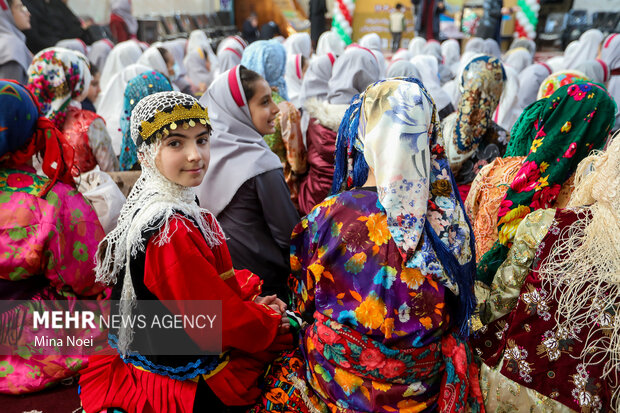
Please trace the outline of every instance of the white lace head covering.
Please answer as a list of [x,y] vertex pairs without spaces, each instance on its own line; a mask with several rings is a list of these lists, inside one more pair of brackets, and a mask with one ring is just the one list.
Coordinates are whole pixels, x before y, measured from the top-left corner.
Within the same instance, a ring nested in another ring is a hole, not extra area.
[[[116,228],[106,236],[100,244],[96,258],[96,281],[108,284],[116,283],[119,279],[123,279],[120,310],[122,316],[129,315],[136,298],[131,278],[130,259],[146,249],[147,240],[143,239],[143,234],[148,231],[159,230],[154,241],[159,247],[170,241],[171,234],[169,225],[170,219],[175,213],[180,213],[192,219],[210,247],[222,244],[221,231],[214,218],[212,225],[204,218],[208,212],[197,205],[193,189],[172,182],[162,175],[154,163],[162,144],[162,138],[172,130],[182,127],[186,129],[200,123],[210,128],[207,111],[196,99],[183,93],[170,91],[153,94],[141,100],[132,111],[131,120],[131,137],[135,144],[142,169],[141,175],[132,189],[121,211]],[[120,330],[119,351],[125,355],[132,338],[132,330],[129,328]]]
[[315,54],[319,56],[325,55],[331,53],[337,57],[343,54],[345,49],[346,45],[342,40],[338,34],[332,31],[326,31],[319,37]]
[[201,102],[208,106],[213,133],[211,140],[211,158],[209,168],[202,183],[198,189],[199,203],[217,216],[230,202],[240,187],[249,179],[268,171],[283,168],[280,159],[269,148],[261,135],[256,129],[252,121],[247,99],[244,92],[240,76],[240,66],[238,65],[217,77],[205,94],[201,98]]

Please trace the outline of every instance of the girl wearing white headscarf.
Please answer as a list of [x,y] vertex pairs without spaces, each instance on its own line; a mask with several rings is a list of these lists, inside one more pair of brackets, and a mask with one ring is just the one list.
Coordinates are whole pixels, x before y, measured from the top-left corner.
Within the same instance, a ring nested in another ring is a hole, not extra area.
[[605,62],[600,59],[593,60],[589,60],[582,62],[575,67],[575,70],[584,73],[587,78],[597,83],[606,84],[610,79],[610,72],[609,68]]
[[574,48],[574,52],[569,54],[565,53],[564,69],[566,70],[575,69],[577,65],[585,61],[595,59],[599,52],[600,46],[604,38],[603,33],[597,29],[590,29],[583,33],[578,40],[578,46]]
[[109,83],[107,88],[101,92],[97,101],[97,113],[105,119],[106,123],[106,128],[111,139],[113,149],[116,156],[120,155],[122,140],[123,137],[121,129],[121,116],[130,116],[130,114],[123,114],[123,102],[125,90],[128,82],[136,76],[146,71],[151,71],[155,70],[151,67],[140,64],[131,64],[113,77]]
[[361,38],[359,42],[359,46],[366,48],[372,51],[376,57],[379,63],[380,67],[380,78],[384,78],[387,70],[387,63],[382,52],[382,41],[378,34],[374,33],[370,33],[365,35]]
[[296,108],[300,108],[302,104],[300,97],[301,90],[303,79],[308,63],[307,59],[301,54],[289,54],[287,57],[285,75],[285,79],[287,87],[288,99]]
[[188,52],[184,59],[184,65],[187,71],[186,76],[193,94],[200,97],[208,88],[214,79],[215,75],[215,64],[211,61],[210,57],[206,51],[198,46],[192,49],[188,49]]
[[61,47],[79,52],[88,57],[89,48],[83,40],[78,38],[73,39],[63,39],[56,43],[56,47]]
[[542,83],[548,76],[552,74],[552,69],[545,63],[535,63],[524,69],[518,76],[519,86],[518,101],[515,110],[520,113],[528,106],[536,101],[539,88]]
[[218,64],[218,73],[222,73],[238,65],[241,61],[244,48],[241,47],[240,43],[234,40],[231,40],[226,47],[220,49],[218,45],[218,52],[217,56]]
[[269,148],[261,135],[275,132],[275,119],[278,109],[271,99],[271,91],[268,84],[260,75],[242,66],[236,66],[216,79],[201,100],[209,108],[209,117],[213,128],[210,166],[198,191],[200,205],[214,214],[225,232],[234,268],[248,269],[262,278],[264,294],[276,294],[283,299],[287,297],[286,284],[290,272],[289,255],[290,234],[299,217],[290,199],[280,160]]
[[519,73],[532,64],[533,59],[533,55],[526,49],[522,47],[509,50],[504,56],[502,60],[503,60],[504,65],[510,67]]
[[418,55],[411,60],[418,70],[421,76],[421,79],[426,89],[433,98],[438,109],[440,119],[443,119],[455,110],[451,102],[449,95],[441,88],[439,76],[439,66],[436,58],[428,55]]
[[300,184],[299,203],[300,213],[306,214],[326,197],[331,187],[334,170],[334,155],[336,135],[343,116],[349,104],[354,96],[364,91],[368,85],[380,79],[380,68],[379,63],[375,55],[371,50],[355,45],[346,49],[344,54],[336,60],[332,70],[332,75],[328,83],[327,100],[311,99],[307,100],[304,107],[310,118],[309,125],[307,130],[308,172]]
[[[101,72],[100,85],[102,91],[105,91],[111,79],[118,73],[130,65],[136,63],[143,53],[139,44],[136,41],[130,40],[118,44],[113,48],[108,57],[103,68],[100,68]],[[101,103],[99,98],[96,107]]]
[[[615,100],[617,104],[620,104],[620,35],[616,33],[607,37],[603,43],[603,46],[601,52],[601,60],[608,65],[611,76],[607,88],[610,94]],[[616,130],[620,127],[620,109],[616,113],[616,119],[613,129]]]
[[443,64],[443,60],[444,60],[442,52],[441,45],[438,41],[434,40],[429,40],[426,44],[423,50],[422,55],[429,55],[435,57],[437,60],[438,66],[438,70],[440,81],[441,86],[454,78],[454,76],[451,70]]
[[400,60],[391,64],[388,70],[387,74],[387,78],[402,77],[412,77],[420,80],[421,76],[420,73],[414,64],[407,60]]
[[400,48],[393,56],[390,62],[390,65],[398,61],[405,60],[409,61],[413,56],[413,55],[409,50]]
[[460,52],[460,45],[458,41],[454,39],[450,39],[445,41],[441,45],[441,50],[443,58],[444,65],[450,69],[455,78],[458,74],[458,69],[461,55]]
[[136,19],[132,14],[132,7],[131,0],[112,0],[110,6],[111,6],[110,25],[110,30],[117,42],[122,42],[136,37],[138,27],[138,23]]
[[319,38],[317,45],[316,51],[316,55],[321,56],[330,53],[337,57],[343,54],[346,46],[338,34],[332,31],[325,31]]
[[[300,100],[302,107],[306,107],[307,101],[310,106],[315,105],[317,101],[326,101],[329,90],[328,84],[332,75],[332,71],[336,58],[333,54],[328,53],[325,55],[319,56],[315,56],[311,59],[303,79],[299,100]],[[309,126],[310,118],[310,113],[306,109],[302,111],[301,128],[304,146],[307,146],[307,130]]]
[[485,53],[486,46],[485,45],[485,40],[481,38],[477,37],[472,37],[467,43],[465,47],[464,53],[468,52],[477,53]]
[[[26,83],[28,78],[26,72],[32,60],[32,55],[26,44],[26,37],[21,31],[17,24],[22,25],[21,29],[25,30],[30,28],[30,15],[23,5],[21,9],[13,4],[9,8],[4,2],[0,2],[0,78],[15,80],[22,84]],[[19,13],[18,19],[19,23],[15,20],[14,13]]]
[[191,86],[187,77],[187,70],[185,66],[184,61],[186,55],[188,40],[183,38],[163,42],[161,46],[164,49],[168,51],[174,60],[173,70],[175,72],[171,79],[174,86],[176,86],[175,90],[178,90],[184,93],[191,93]]
[[501,58],[501,50],[498,43],[495,39],[493,39],[487,38],[489,39],[484,39],[484,52],[485,54],[499,58]]
[[423,49],[426,44],[426,40],[422,37],[415,37],[409,42],[408,49],[412,54],[412,57],[418,56],[416,55],[422,54]]
[[206,52],[208,56],[206,56],[211,64],[212,70],[216,70],[218,66],[218,62],[217,57],[213,50],[211,44],[211,40],[207,36],[202,30],[193,30],[190,34],[187,44],[187,52],[200,48]]
[[294,33],[287,38],[284,42],[284,46],[288,55],[302,54],[306,58],[310,58],[312,50],[312,45],[310,35],[307,33]]
[[88,55],[89,61],[97,67],[100,73],[101,73],[110,54],[114,47],[114,44],[108,39],[102,39],[95,42],[91,46]]

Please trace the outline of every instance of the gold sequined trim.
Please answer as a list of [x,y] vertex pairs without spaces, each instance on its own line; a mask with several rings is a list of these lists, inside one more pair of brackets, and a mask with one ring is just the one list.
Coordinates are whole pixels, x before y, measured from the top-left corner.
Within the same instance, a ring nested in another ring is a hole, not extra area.
[[194,119],[198,120],[203,125],[210,124],[208,113],[207,109],[202,108],[197,102],[189,109],[179,105],[175,106],[170,113],[162,112],[156,113],[152,121],[142,121],[140,129],[140,134],[143,140],[146,141],[158,131],[167,126],[169,126],[172,131],[178,128],[177,122],[181,123],[181,125],[187,130],[186,124],[181,121],[190,120],[189,125],[193,123],[195,124]]

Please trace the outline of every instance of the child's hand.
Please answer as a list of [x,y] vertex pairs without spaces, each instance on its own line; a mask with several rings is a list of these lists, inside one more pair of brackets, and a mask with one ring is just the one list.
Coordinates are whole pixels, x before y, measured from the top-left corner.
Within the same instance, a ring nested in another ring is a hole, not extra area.
[[280,335],[288,333],[290,329],[290,321],[287,315],[285,315],[287,314],[283,315],[278,329],[278,335]]
[[263,297],[257,297],[255,300],[256,303],[266,305],[270,307],[279,314],[282,315],[284,314],[287,308],[286,304],[275,295]]

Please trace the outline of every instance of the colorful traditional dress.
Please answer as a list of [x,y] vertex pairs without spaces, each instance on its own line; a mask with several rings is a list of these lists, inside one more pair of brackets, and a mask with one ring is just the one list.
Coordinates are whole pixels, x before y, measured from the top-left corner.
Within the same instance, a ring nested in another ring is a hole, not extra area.
[[596,364],[587,365],[580,355],[584,347],[584,339],[594,340],[602,338],[605,333],[605,320],[611,320],[610,308],[600,308],[600,322],[579,331],[566,331],[557,327],[562,320],[557,318],[557,301],[549,289],[543,285],[538,273],[541,264],[557,244],[561,233],[578,219],[583,219],[585,214],[577,209],[538,210],[527,216],[519,225],[512,248],[505,263],[498,270],[481,315],[483,322],[491,322],[480,331],[480,336],[474,341],[476,349],[484,362],[481,369],[481,386],[485,399],[486,408],[490,411],[528,412],[535,408],[542,412],[603,412],[612,411],[610,381],[604,378],[603,370],[607,359],[598,359]]
[[579,81],[560,88],[548,98],[539,100],[526,109],[513,128],[515,139],[511,141],[507,150],[508,155],[527,155],[526,159],[516,174],[500,204],[497,225],[498,239],[479,261],[477,271],[477,280],[489,285],[498,268],[505,259],[519,222],[529,213],[536,210],[551,207],[557,199],[563,185],[575,171],[580,161],[593,150],[600,149],[604,146],[614,121],[615,103],[603,86],[589,82]]
[[[56,329],[34,328],[33,310],[50,310],[60,300],[77,309],[78,300],[92,300],[89,310],[100,311],[99,303],[93,301],[106,295],[105,286],[95,282],[93,258],[99,241],[103,238],[104,232],[91,205],[71,185],[72,153],[61,132],[48,120],[39,116],[38,107],[33,96],[22,85],[0,80],[0,298],[4,303],[0,316],[2,327],[0,343],[0,393],[18,394],[39,391],[75,374],[86,365],[87,359],[77,348],[75,354],[61,355],[50,345],[35,345],[35,339],[42,336],[64,341],[66,336],[81,338],[93,337],[95,344],[106,339],[100,331],[88,331],[68,328]],[[42,168],[50,178],[37,175],[32,167],[26,165],[35,154],[42,154]],[[6,305],[10,300],[24,300],[13,305]]]
[[[297,309],[308,323],[302,330],[299,352],[285,354],[278,369],[267,377],[267,390],[254,411],[284,411],[288,410],[334,412],[365,411],[383,412],[480,411],[481,397],[477,383],[478,372],[468,345],[457,332],[464,314],[471,310],[471,289],[473,260],[469,227],[456,193],[442,147],[437,143],[437,114],[430,98],[417,81],[390,80],[368,87],[362,100],[355,100],[345,115],[346,131],[338,137],[349,157],[342,162],[337,158],[337,178],[344,167],[345,176],[338,180],[346,188],[357,183],[355,168],[364,168],[352,153],[364,156],[375,172],[377,187],[354,188],[328,198],[314,208],[293,231],[291,246],[292,287]],[[404,106],[413,102],[406,118],[401,118]],[[357,116],[361,128],[366,135],[357,137]],[[356,164],[352,172],[346,165]]]

